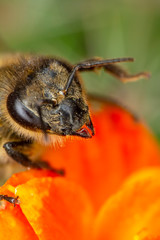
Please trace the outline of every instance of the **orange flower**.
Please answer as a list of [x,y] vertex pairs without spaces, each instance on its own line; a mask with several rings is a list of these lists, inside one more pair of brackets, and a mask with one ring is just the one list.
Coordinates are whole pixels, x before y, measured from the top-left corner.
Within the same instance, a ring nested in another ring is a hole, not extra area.
[[101,240],[105,239],[114,240],[124,239],[146,240],[151,239],[156,240],[160,239],[160,202],[159,198],[160,192],[160,183],[159,150],[154,139],[144,126],[139,122],[135,121],[131,115],[119,107],[110,104],[108,105],[103,105],[100,110],[93,116],[93,121],[95,125],[96,135],[93,139],[89,140],[74,139],[66,142],[64,147],[54,151],[50,148],[44,156],[54,167],[63,167],[66,172],[66,177],[60,177],[50,171],[44,170],[32,170],[13,175],[8,181],[0,190],[0,194],[7,194],[10,196],[19,196],[20,203],[15,206],[5,201],[1,204],[0,219],[0,239],[17,239],[44,239],[67,240],[72,239],[81,240]]

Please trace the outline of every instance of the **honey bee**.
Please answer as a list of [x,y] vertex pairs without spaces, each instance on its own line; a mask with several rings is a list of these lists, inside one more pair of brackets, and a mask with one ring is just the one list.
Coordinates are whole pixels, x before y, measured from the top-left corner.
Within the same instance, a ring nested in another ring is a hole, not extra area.
[[[144,72],[133,75],[129,74],[116,63],[123,62],[132,62],[134,58],[125,58],[107,59],[95,58],[83,61],[77,64],[73,65],[62,59],[35,55],[24,55],[19,54],[3,58],[0,62],[0,160],[2,164],[13,160],[26,167],[37,168],[52,168],[46,163],[39,161],[40,157],[37,153],[47,144],[54,144],[59,141],[63,140],[65,136],[76,136],[84,138],[91,138],[94,134],[94,129],[90,114],[85,91],[79,74],[83,71],[94,70],[102,68],[107,72],[113,75],[123,82],[136,80],[142,78],[148,77],[148,73]],[[0,200],[8,198],[0,195]],[[56,171],[62,174],[64,172],[60,169]]]

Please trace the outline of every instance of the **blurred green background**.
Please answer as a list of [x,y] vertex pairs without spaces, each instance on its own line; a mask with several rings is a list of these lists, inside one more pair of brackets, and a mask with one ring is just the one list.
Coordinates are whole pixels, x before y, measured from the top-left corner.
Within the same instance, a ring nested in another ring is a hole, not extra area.
[[92,73],[83,73],[83,77],[87,91],[93,93],[113,97],[139,115],[147,123],[160,140],[160,112],[159,108],[160,104],[160,1],[152,0],[114,0],[110,1],[104,0],[83,0],[79,1],[73,0],[9,0],[0,0],[0,48],[1,52],[9,49],[16,52],[33,52],[59,56],[73,63],[95,56],[100,56],[104,58],[123,57],[134,57],[136,61],[133,63],[124,64],[130,72],[135,73],[146,69],[152,73],[151,79],[147,80],[141,80],[134,83],[122,84],[112,77],[103,72],[99,75]]

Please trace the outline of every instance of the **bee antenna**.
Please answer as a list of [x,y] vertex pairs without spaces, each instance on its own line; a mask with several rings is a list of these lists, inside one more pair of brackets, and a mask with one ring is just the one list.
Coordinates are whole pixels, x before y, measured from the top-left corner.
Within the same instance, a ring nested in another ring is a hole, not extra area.
[[94,59],[93,59],[79,63],[72,67],[74,68],[72,69],[67,82],[65,86],[63,91],[62,91],[65,95],[68,90],[68,89],[70,86],[74,78],[74,76],[76,72],[76,71],[81,70],[96,68],[97,66],[97,68],[102,67],[106,65],[111,64],[122,62],[133,62],[134,60],[135,59],[129,57],[127,58],[123,58],[107,59],[102,60]]

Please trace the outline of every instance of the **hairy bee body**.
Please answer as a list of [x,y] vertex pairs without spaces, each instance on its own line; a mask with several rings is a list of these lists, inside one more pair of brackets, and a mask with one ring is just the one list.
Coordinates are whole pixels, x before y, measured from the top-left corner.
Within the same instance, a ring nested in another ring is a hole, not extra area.
[[[38,128],[30,126],[23,121],[19,121],[13,117],[7,105],[8,96],[14,92],[18,92],[25,105],[35,116],[39,117],[34,104],[40,99],[56,99],[56,105],[62,100],[63,96],[57,94],[58,91],[64,88],[71,70],[71,65],[54,58],[26,55],[16,55],[11,57],[7,57],[1,62],[0,71],[0,164],[8,162],[12,157],[8,155],[6,151],[3,147],[6,142],[13,142],[30,141],[29,145],[16,148],[26,155],[33,161],[40,158],[45,144],[55,144],[58,142],[62,143],[62,136],[55,134],[48,134],[48,141],[45,140],[43,131]],[[85,98],[80,82],[79,78],[76,77],[70,90],[70,98],[73,94],[75,99]],[[48,108],[52,107],[49,105],[44,107],[43,111],[44,115],[43,119],[49,118],[51,122],[54,120],[50,118]],[[54,121],[54,125],[59,125],[59,119],[55,117]],[[12,102],[10,104],[12,108]],[[2,177],[3,169],[2,171],[1,176]],[[14,164],[12,160],[12,164]]]
[[[129,81],[136,80],[143,77],[148,77],[148,73],[141,73],[134,75],[130,75],[114,63],[126,61],[133,61],[133,58],[126,58],[102,60],[98,58],[88,60],[75,65],[72,65],[63,60],[57,58],[31,55],[23,55],[17,54],[12,56],[8,56],[0,60],[0,163],[8,162],[11,159],[28,167],[43,167],[43,164],[34,163],[35,160],[39,160],[45,144],[54,144],[60,142],[67,136],[77,136],[87,138],[94,136],[94,128],[91,120],[88,106],[85,94],[79,74],[79,71],[93,70],[102,66],[105,71],[113,75],[122,81]],[[5,172],[0,170],[0,175]]]

